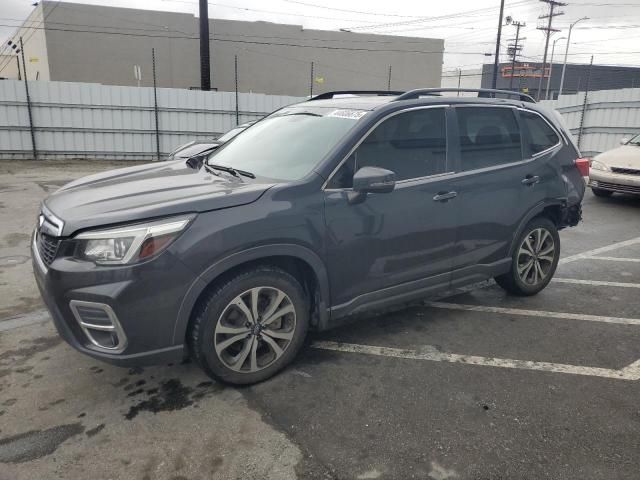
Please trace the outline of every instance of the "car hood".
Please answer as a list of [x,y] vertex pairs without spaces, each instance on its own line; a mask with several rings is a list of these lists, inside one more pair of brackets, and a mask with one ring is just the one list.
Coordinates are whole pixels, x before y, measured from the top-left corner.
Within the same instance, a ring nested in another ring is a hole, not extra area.
[[92,227],[135,221],[157,217],[227,208],[254,202],[274,184],[248,179],[239,179],[222,172],[218,175],[210,173],[203,169],[194,169],[186,165],[184,160],[157,163],[119,169],[85,177],[63,186],[44,201],[45,207],[64,222],[62,236],[68,236],[79,230]]
[[633,168],[640,169],[640,146],[630,145],[624,145],[602,153],[594,157],[594,159],[602,162],[611,167],[628,168]]

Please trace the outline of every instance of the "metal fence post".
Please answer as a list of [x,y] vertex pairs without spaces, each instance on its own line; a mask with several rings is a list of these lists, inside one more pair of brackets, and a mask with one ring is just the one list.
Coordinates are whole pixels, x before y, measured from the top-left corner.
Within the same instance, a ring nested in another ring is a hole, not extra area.
[[393,66],[389,65],[388,72],[388,78],[387,91],[391,91],[391,83],[392,67]]
[[314,63],[312,60],[311,64],[310,77],[310,97],[313,97],[313,93],[314,75]]
[[236,55],[234,56],[235,70],[235,109],[236,125],[239,125],[239,104],[238,81],[238,56]]
[[579,129],[578,134],[577,145],[580,150],[581,147],[581,142],[583,133],[584,123],[588,102],[588,96],[590,84],[591,72],[593,64],[593,56],[592,54],[588,72],[586,84],[583,104],[580,118]]
[[38,159],[37,146],[36,148],[35,129],[33,119],[32,108],[27,78],[26,66],[24,53],[23,40],[20,36],[20,47],[22,59],[24,74],[24,80],[29,122],[31,140],[32,142],[32,149],[34,161]]
[[152,48],[152,67],[153,81],[154,103],[155,123],[156,143],[157,161],[160,161],[161,154],[160,151],[160,143],[159,120],[159,115],[157,95],[156,70],[155,48]]

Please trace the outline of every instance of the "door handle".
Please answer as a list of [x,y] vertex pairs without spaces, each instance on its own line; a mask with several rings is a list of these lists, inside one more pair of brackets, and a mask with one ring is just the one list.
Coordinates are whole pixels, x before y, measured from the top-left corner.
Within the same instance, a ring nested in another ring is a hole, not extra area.
[[540,177],[538,176],[527,175],[524,179],[522,179],[521,183],[526,186],[531,186],[540,182]]
[[433,200],[436,201],[441,202],[445,202],[456,197],[457,197],[457,192],[453,191],[449,191],[451,192],[440,192],[433,197]]

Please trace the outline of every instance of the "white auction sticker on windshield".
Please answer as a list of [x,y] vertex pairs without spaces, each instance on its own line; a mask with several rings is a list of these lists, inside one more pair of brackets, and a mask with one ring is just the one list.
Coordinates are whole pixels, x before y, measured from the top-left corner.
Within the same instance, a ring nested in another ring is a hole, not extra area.
[[340,109],[342,110],[335,110],[328,114],[327,117],[345,118],[352,119],[359,119],[364,116],[368,112],[359,110]]

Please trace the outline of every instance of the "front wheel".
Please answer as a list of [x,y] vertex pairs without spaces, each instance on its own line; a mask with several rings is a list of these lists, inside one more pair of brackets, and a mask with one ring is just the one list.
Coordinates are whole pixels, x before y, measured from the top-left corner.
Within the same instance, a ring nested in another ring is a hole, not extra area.
[[560,250],[560,240],[557,229],[554,223],[545,217],[539,217],[534,219],[528,224],[519,238],[512,259],[512,264],[509,272],[495,278],[496,282],[509,293],[521,296],[529,296],[537,294],[546,287],[553,277],[559,260]]
[[208,375],[220,381],[235,385],[256,383],[274,375],[292,361],[302,346],[308,329],[309,317],[309,305],[304,292],[298,281],[288,273],[275,267],[262,266],[235,275],[213,290],[195,313],[190,329],[189,340],[191,354]]

